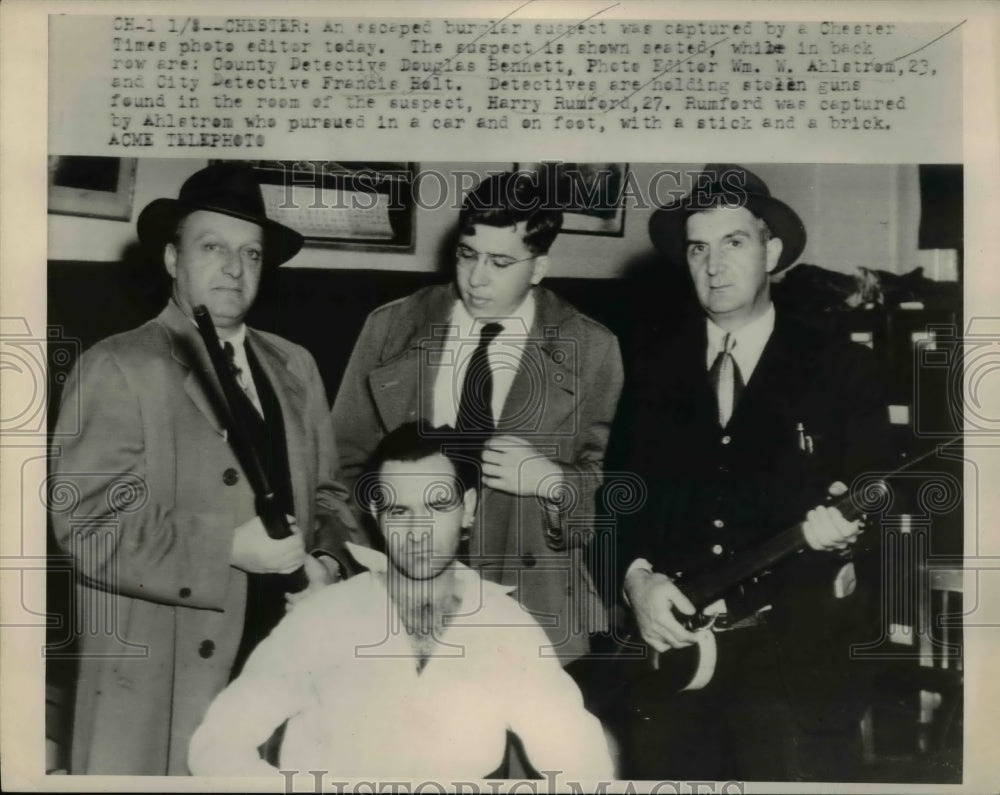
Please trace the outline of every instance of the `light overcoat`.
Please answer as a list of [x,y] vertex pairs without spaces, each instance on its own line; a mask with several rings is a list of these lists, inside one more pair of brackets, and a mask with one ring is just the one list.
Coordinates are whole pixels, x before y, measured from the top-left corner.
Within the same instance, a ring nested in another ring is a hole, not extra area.
[[[187,744],[212,699],[227,683],[243,629],[247,575],[229,565],[234,528],[255,516],[254,494],[230,446],[217,408],[220,390],[195,325],[171,302],[159,316],[134,330],[104,340],[85,352],[66,386],[53,447],[50,506],[54,537],[78,567],[77,610],[81,624],[80,666],[72,742],[71,773],[157,775],[186,773]],[[320,376],[309,352],[273,334],[248,329],[247,337],[277,395],[283,416],[296,518],[309,549],[338,549],[353,523],[344,488],[334,479],[337,463],[327,403]]]

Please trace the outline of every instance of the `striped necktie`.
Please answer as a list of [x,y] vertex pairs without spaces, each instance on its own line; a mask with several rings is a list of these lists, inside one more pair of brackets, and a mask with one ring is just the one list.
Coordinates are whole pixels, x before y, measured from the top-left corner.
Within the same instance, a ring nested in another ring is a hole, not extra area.
[[716,391],[718,410],[718,418],[720,426],[725,428],[731,418],[735,406],[744,385],[739,369],[732,354],[737,342],[731,333],[727,333],[724,338],[722,350],[718,354],[709,372],[711,381]]

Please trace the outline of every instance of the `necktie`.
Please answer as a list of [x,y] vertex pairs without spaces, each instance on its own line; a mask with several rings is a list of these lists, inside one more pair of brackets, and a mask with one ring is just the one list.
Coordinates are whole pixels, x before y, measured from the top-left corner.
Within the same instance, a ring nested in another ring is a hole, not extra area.
[[460,432],[492,432],[495,428],[492,409],[493,387],[493,378],[488,357],[488,346],[503,329],[499,323],[489,323],[482,326],[478,345],[470,356],[463,383],[455,428]]
[[243,369],[237,364],[235,356],[235,349],[231,342],[225,341],[223,344],[223,349],[227,359],[228,364],[239,385],[249,401],[254,407],[260,415],[262,412],[255,394],[247,375]]
[[720,426],[725,427],[731,418],[735,405],[744,386],[739,369],[732,355],[732,351],[736,345],[736,341],[732,334],[727,333],[723,341],[723,345],[710,370],[709,374],[717,395],[718,417]]

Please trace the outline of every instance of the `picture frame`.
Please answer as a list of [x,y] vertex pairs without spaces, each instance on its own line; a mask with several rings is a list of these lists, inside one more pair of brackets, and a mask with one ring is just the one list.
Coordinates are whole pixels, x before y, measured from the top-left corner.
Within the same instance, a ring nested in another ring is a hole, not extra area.
[[629,164],[616,162],[544,162],[519,164],[518,170],[538,173],[540,179],[559,185],[560,204],[564,213],[561,233],[624,237],[624,190]]
[[136,174],[137,158],[129,158],[77,156],[59,156],[48,157],[48,213],[127,221],[131,219]]
[[268,217],[294,229],[305,237],[307,244],[337,249],[381,251],[412,254],[415,244],[414,201],[413,190],[417,168],[416,163],[379,161],[351,162],[307,160],[250,160],[250,164],[258,175]]

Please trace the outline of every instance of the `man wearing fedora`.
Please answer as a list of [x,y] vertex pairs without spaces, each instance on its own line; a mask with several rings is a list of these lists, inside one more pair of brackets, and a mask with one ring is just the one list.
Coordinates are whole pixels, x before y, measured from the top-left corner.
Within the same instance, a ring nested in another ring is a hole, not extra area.
[[[714,675],[704,688],[672,692],[655,676],[638,679],[627,699],[625,776],[639,778],[774,780],[845,780],[860,760],[859,722],[866,702],[863,666],[851,660],[850,645],[877,639],[872,625],[878,610],[878,556],[855,544],[863,527],[827,503],[858,475],[887,463],[888,418],[869,351],[777,315],[770,299],[770,278],[795,262],[805,246],[806,232],[796,212],[770,194],[764,182],[742,166],[706,166],[686,198],[656,211],[649,222],[652,242],[672,267],[687,267],[702,312],[636,369],[634,399],[623,423],[624,456],[646,483],[648,497],[642,509],[624,520],[620,535],[625,594],[644,642],[663,655],[699,641],[704,655],[717,654]],[[684,592],[685,576],[740,557],[767,538],[801,522],[808,547],[734,590],[707,612],[719,612],[713,630],[686,630],[674,614],[694,612]]]
[[[72,738],[72,774],[186,775],[187,742],[214,696],[224,688],[255,643],[284,614],[286,581],[279,577],[304,566],[311,585],[325,584],[337,574],[335,557],[354,526],[343,487],[335,480],[336,458],[325,393],[313,358],[302,348],[272,334],[248,328],[243,321],[256,297],[262,270],[280,265],[296,254],[304,242],[298,233],[267,218],[260,188],[251,167],[224,162],[199,170],[183,184],[178,199],[156,199],[143,210],[137,224],[140,241],[162,259],[173,282],[171,299],[160,315],[138,328],[100,342],[83,354],[64,393],[80,395],[80,431],[53,451],[53,493],[72,493],[71,504],[52,504],[52,522],[58,543],[74,558],[78,573],[77,606],[84,624]],[[270,539],[257,513],[254,493],[229,443],[221,390],[192,315],[197,305],[206,305],[240,387],[247,433],[279,503],[289,517],[293,534],[282,540]],[[61,416],[56,429],[72,427],[73,417]]]

